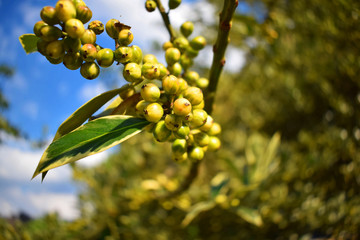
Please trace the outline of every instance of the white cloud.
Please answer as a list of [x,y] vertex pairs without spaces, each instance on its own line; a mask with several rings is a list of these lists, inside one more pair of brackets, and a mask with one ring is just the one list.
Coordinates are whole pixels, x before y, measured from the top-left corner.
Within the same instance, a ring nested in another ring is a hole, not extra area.
[[32,101],[26,101],[28,102],[24,103],[23,108],[24,113],[30,118],[34,120],[37,119],[39,110],[39,108],[38,104]]
[[92,155],[80,160],[77,162],[80,166],[87,167],[93,167],[99,164],[105,160],[110,156],[111,152],[111,150],[109,149],[103,152],[99,153]]
[[245,51],[242,50],[237,48],[230,45],[229,45],[226,51],[226,62],[224,68],[226,70],[233,73],[237,73],[241,70],[245,63],[245,55],[246,55]]
[[86,102],[98,95],[106,91],[107,90],[104,83],[103,83],[99,81],[92,81],[94,82],[84,84],[80,90],[79,91],[79,96],[80,100]]

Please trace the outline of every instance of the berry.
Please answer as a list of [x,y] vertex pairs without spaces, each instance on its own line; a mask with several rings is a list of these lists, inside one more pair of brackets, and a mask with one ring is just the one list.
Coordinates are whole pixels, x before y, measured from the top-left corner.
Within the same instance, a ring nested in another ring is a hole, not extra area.
[[144,63],[141,69],[142,75],[146,78],[150,80],[154,79],[158,79],[160,76],[160,71],[157,64],[151,63],[147,62],[149,63]]
[[59,0],[61,1],[58,1],[55,7],[56,15],[59,20],[63,22],[65,22],[70,19],[76,18],[76,9],[74,4],[72,3],[74,2],[63,0]]
[[88,29],[93,30],[96,35],[100,35],[103,31],[104,33],[104,25],[101,21],[97,20],[93,20],[95,21],[90,22],[88,26]]
[[176,139],[172,144],[172,153],[176,156],[181,156],[185,153],[187,152],[187,143],[185,139]]
[[97,52],[97,51],[96,47],[92,44],[85,44],[81,47],[80,52],[80,53],[83,59],[88,62],[94,62],[96,58]]
[[188,156],[187,152],[185,152],[185,153],[179,156],[178,156],[174,154],[172,155],[172,159],[176,161],[177,162],[179,162],[187,160]]
[[164,77],[162,80],[162,86],[165,92],[169,94],[176,94],[180,92],[180,87],[178,78],[173,75],[171,75]]
[[107,48],[103,48],[105,49],[102,49],[97,52],[96,59],[97,62],[100,66],[105,68],[111,66],[113,64],[114,60],[114,53],[111,49]]
[[206,78],[200,78],[196,81],[196,85],[200,88],[203,89],[207,88],[209,84],[209,80]]
[[182,34],[186,37],[188,37],[193,32],[194,28],[194,26],[192,22],[188,21],[184,22],[180,27],[180,30]]
[[179,93],[181,93],[187,89],[188,87],[188,83],[182,78],[178,78],[179,84]]
[[181,53],[180,52],[177,48],[168,48],[165,52],[165,58],[168,65],[172,65],[180,60]]
[[219,140],[220,139],[214,136],[210,136],[209,138],[209,142],[208,147],[207,145],[209,151],[214,151],[218,150],[221,146],[221,141]]
[[185,55],[189,57],[190,58],[194,58],[199,54],[199,50],[196,50],[194,49],[190,46],[186,49],[185,54]]
[[118,43],[123,46],[128,46],[132,42],[134,37],[132,33],[129,29],[123,29],[119,32],[118,37]]
[[137,116],[144,117],[144,110],[146,106],[150,104],[151,103],[144,100],[140,100],[136,105],[135,107],[136,111],[136,113],[139,115]]
[[151,102],[155,102],[160,98],[161,92],[160,94],[160,89],[155,84],[151,83],[146,83],[148,84],[144,84],[141,88],[140,93],[142,97],[145,101]]
[[189,114],[191,112],[192,108],[191,103],[185,98],[179,98],[174,101],[173,108],[174,113],[179,116],[185,116]]
[[41,27],[40,32],[40,37],[44,40],[50,42],[54,41],[58,39],[62,36],[62,32],[59,28],[52,26],[48,25],[44,25],[46,26]]
[[40,33],[41,28],[47,25],[49,25],[44,22],[45,21],[39,21],[35,23],[33,30],[34,33],[37,37],[41,37],[41,31]]
[[158,66],[160,73],[159,79],[162,79],[169,74],[169,72],[165,66],[163,64],[159,63]]
[[190,122],[190,128],[198,128],[205,124],[207,120],[207,115],[206,111],[205,111],[201,109],[194,109],[192,113],[193,113],[193,117],[191,121]]
[[193,109],[203,109],[205,106],[205,102],[203,101],[202,100],[199,104],[195,105],[193,105]]
[[189,71],[185,73],[184,76],[185,80],[192,85],[194,85],[199,78],[200,78],[199,74],[195,71]]
[[190,46],[195,50],[199,50],[203,49],[206,45],[206,39],[202,36],[198,36],[196,37],[190,41]]
[[182,119],[178,116],[174,114],[167,114],[165,118],[165,124],[168,129],[172,131],[177,131],[182,125]]
[[193,113],[190,112],[190,113],[184,116],[184,122],[188,123],[192,121],[193,117]]
[[133,52],[133,56],[131,60],[131,62],[134,62],[138,64],[141,64],[142,60],[142,52],[141,48],[135,45],[132,45],[131,48]]
[[54,41],[49,43],[46,47],[46,55],[51,58],[56,59],[62,58],[63,57],[65,53],[64,44],[62,40],[56,40]]
[[129,63],[133,56],[133,52],[132,48],[123,46],[122,47],[118,47],[115,51],[115,58],[118,62],[123,63]]
[[176,63],[170,66],[168,66],[168,69],[170,73],[176,76],[179,76],[180,75],[182,71],[182,67],[180,63],[176,62]]
[[204,150],[200,147],[193,147],[193,149],[192,147],[188,153],[189,158],[192,160],[199,161],[203,159],[204,155]]
[[60,23],[59,19],[57,18],[55,8],[50,6],[46,6],[44,7],[43,7],[40,13],[40,16],[42,20],[46,23],[50,25],[54,25]]
[[186,52],[184,51],[188,48],[189,44],[189,41],[184,37],[179,37],[175,39],[173,43],[175,47],[179,49],[182,52]]
[[194,135],[194,140],[197,145],[203,147],[207,146],[209,143],[210,138],[209,137],[206,133],[202,132],[198,133]]
[[59,64],[63,62],[63,57],[62,57],[55,59],[47,56],[46,58],[51,64],[55,64],[55,65]]
[[40,38],[39,40],[38,38],[37,45],[37,51],[43,55],[45,56],[47,55],[46,50],[46,48],[49,43],[49,42],[46,41]]
[[204,132],[206,132],[210,130],[214,122],[213,118],[209,115],[208,116],[206,122],[203,126],[200,127],[200,130]]
[[162,106],[158,103],[151,103],[145,107],[144,111],[144,115],[147,121],[152,122],[158,122],[162,117],[164,112]]
[[207,132],[208,135],[213,136],[217,135],[221,133],[221,128],[220,124],[219,124],[215,122],[214,122],[210,129]]
[[76,19],[70,19],[65,22],[65,30],[68,34],[70,37],[75,38],[82,38],[80,37],[84,34],[85,30],[83,23],[80,20]]
[[74,5],[76,6],[74,7],[82,6],[86,6],[85,2],[82,0],[72,0]]
[[164,141],[168,140],[168,139],[171,135],[171,131],[167,129],[163,120],[158,122],[157,123],[153,130],[153,135],[156,140],[160,142],[164,142]]
[[177,131],[174,131],[174,133],[175,137],[183,139],[187,139],[190,132],[190,128],[186,125],[181,126]]
[[193,60],[185,54],[184,54],[182,55],[181,55],[180,59],[180,63],[181,65],[184,69],[185,70],[192,66],[193,64]]
[[80,72],[83,77],[89,80],[95,79],[99,75],[100,71],[100,69],[98,65],[96,63],[92,62],[86,62],[84,63],[83,63],[80,69]]
[[178,7],[181,3],[181,0],[169,0],[168,4],[170,9],[174,9]]
[[138,64],[134,63],[127,63],[124,68],[123,71],[123,75],[126,81],[131,82],[135,82],[141,80],[141,68]]
[[86,6],[79,6],[79,4],[76,8],[76,18],[80,20],[83,24],[87,23],[92,17],[92,11]]
[[86,43],[92,44],[94,45],[96,41],[96,34],[94,33],[95,32],[89,29],[86,29],[82,36],[80,38],[82,44],[88,44]]
[[64,40],[64,44],[65,50],[66,51],[70,53],[75,53],[79,51],[81,47],[81,43],[80,39],[76,38],[75,39],[70,37],[66,37]]
[[[121,98],[122,99],[124,100],[130,97],[135,94],[135,90],[132,86],[131,88],[129,88],[126,90],[119,93],[121,94],[119,94]],[[140,111],[143,112],[143,109]],[[137,111],[137,108],[136,109]]]
[[145,55],[144,56],[143,61],[144,65],[146,63],[158,63],[157,58],[156,59],[155,55],[151,54],[147,54]]
[[192,105],[196,105],[200,104],[203,100],[203,94],[201,89],[196,87],[189,87],[183,92],[183,96],[187,99],[189,100]]
[[117,20],[115,19],[111,19],[106,23],[105,28],[107,33],[110,37],[114,39],[118,38],[118,37],[120,30],[121,23]]
[[67,68],[71,70],[75,70],[81,67],[83,60],[79,52],[75,52],[77,53],[69,53],[65,54],[64,58],[63,59],[63,63],[65,66]]
[[169,41],[165,42],[162,46],[163,50],[165,51],[169,48],[170,48],[174,47],[172,43]]
[[157,5],[155,1],[151,0],[147,0],[145,3],[145,7],[148,12],[152,12],[156,9]]

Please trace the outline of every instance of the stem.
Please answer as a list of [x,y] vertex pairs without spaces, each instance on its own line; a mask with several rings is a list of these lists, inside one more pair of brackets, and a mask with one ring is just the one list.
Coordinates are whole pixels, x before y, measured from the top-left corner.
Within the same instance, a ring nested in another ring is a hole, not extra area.
[[218,34],[216,42],[213,47],[213,52],[214,52],[212,65],[210,71],[209,81],[209,85],[205,94],[205,109],[210,115],[212,111],[215,95],[219,79],[223,68],[225,64],[225,52],[228,44],[230,40],[229,38],[229,34],[232,24],[231,20],[235,11],[235,10],[238,5],[238,0],[225,0],[222,12],[220,14],[219,27]]
[[162,17],[164,23],[169,33],[170,37],[170,41],[172,41],[176,38],[176,34],[170,22],[170,20],[168,15],[169,14],[165,12],[165,9],[162,4],[161,0],[155,0],[158,9]]

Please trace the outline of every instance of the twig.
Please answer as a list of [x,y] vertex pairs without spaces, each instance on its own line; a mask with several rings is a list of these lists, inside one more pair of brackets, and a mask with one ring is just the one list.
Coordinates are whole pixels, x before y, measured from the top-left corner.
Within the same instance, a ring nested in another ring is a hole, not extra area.
[[168,14],[169,13],[166,13],[165,9],[162,4],[161,0],[155,0],[158,9],[162,17],[164,23],[169,33],[170,37],[170,41],[172,41],[176,38],[176,34],[170,22],[170,20]]

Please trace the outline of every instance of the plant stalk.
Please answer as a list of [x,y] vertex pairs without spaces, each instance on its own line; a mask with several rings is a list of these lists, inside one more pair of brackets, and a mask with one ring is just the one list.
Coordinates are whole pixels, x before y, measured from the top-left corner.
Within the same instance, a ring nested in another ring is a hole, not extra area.
[[160,13],[163,20],[164,24],[169,32],[170,38],[171,43],[176,37],[176,33],[173,28],[170,22],[170,20],[168,14],[165,10],[165,9],[162,4],[161,0],[155,0],[158,9]]

